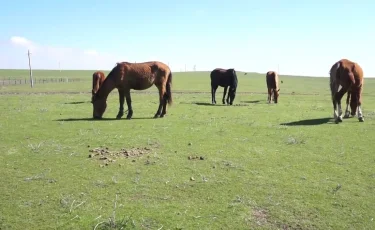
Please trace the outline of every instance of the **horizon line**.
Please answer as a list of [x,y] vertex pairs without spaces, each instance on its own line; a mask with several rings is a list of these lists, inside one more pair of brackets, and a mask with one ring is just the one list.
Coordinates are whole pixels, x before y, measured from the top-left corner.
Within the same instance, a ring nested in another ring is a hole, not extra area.
[[[111,71],[111,69],[106,70],[104,69],[101,70],[89,69],[49,69],[45,68],[47,69],[32,69],[32,71],[55,71],[59,72],[66,71],[91,71],[95,72],[96,71]],[[326,77],[328,78],[330,76],[322,76],[306,75],[286,74],[277,74],[280,76],[302,77]],[[197,71],[192,70],[190,71],[171,71],[174,73],[185,73],[204,72],[210,72],[213,70],[195,70]],[[248,71],[236,70],[236,72],[249,73],[257,74],[261,75],[265,75],[267,73]],[[22,70],[29,71],[29,69],[21,68],[6,69],[0,68],[0,70]]]

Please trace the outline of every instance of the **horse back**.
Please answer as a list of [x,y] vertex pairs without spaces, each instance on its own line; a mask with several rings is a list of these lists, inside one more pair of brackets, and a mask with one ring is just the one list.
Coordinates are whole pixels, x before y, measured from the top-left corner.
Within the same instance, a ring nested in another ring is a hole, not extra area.
[[211,80],[211,84],[218,85],[223,87],[228,86],[232,86],[237,87],[237,84],[238,80],[234,69],[226,69],[220,68],[216,68],[212,71],[211,72],[210,76]]
[[266,78],[267,88],[276,89],[277,91],[279,87],[278,80],[279,80],[278,75],[275,71],[268,71],[266,74]]
[[163,83],[167,81],[168,76],[171,72],[170,68],[165,64],[161,62],[155,61],[138,63],[133,63],[125,62],[117,63],[118,72],[119,72],[117,81],[121,84],[131,89],[140,90],[146,89],[150,87],[154,84],[158,85]]
[[341,59],[339,62],[339,66],[337,71],[336,74],[336,80],[338,80],[342,86],[348,84],[349,86],[353,86],[356,88],[362,87],[364,78],[363,77],[363,70],[359,64],[355,62],[351,61],[347,59]]

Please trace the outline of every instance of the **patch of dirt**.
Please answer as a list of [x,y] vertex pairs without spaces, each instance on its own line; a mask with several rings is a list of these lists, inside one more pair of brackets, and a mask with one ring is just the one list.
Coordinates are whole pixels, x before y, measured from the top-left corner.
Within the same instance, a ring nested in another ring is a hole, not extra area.
[[254,217],[257,224],[260,225],[265,225],[268,221],[268,214],[266,210],[262,209],[254,209],[253,212],[253,217]]
[[99,165],[102,166],[100,167],[107,166],[111,163],[117,162],[116,161],[116,159],[120,158],[139,157],[150,153],[152,149],[150,147],[146,147],[140,148],[139,147],[127,149],[123,148],[119,151],[110,151],[108,147],[100,147],[98,148],[90,149],[89,151],[90,153],[88,157],[97,159],[103,162],[103,165]]

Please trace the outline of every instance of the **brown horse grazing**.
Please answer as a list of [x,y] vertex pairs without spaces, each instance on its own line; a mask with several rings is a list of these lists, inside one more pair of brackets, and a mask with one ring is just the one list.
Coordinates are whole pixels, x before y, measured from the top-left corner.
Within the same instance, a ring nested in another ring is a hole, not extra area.
[[99,89],[99,88],[103,83],[105,79],[105,75],[104,73],[100,71],[97,71],[93,73],[92,78],[92,97],[91,102],[93,102],[93,98],[95,94]]
[[278,103],[279,91],[280,91],[279,84],[279,79],[278,74],[274,71],[268,71],[266,74],[266,80],[268,91],[268,103],[271,103],[272,96],[273,96],[273,100],[276,104]]
[[[347,105],[345,113],[345,117],[349,117],[349,113],[353,116],[355,116],[358,109],[358,121],[363,122],[364,120],[361,107],[362,95],[363,88],[364,82],[363,71],[359,64],[351,61],[347,59],[341,59],[332,65],[330,72],[330,87],[334,112],[334,116],[336,123],[342,122],[342,117],[341,100],[344,94],[348,91],[347,101]],[[351,112],[349,112],[349,98],[350,102]],[[338,90],[340,85],[342,89]]]
[[116,118],[119,119],[124,115],[124,100],[126,97],[126,101],[128,109],[127,119],[131,119],[133,113],[130,91],[131,89],[138,90],[146,90],[155,84],[159,92],[159,106],[154,118],[163,117],[167,112],[167,102],[170,106],[172,103],[172,94],[171,90],[172,78],[172,73],[169,67],[164,63],[156,61],[139,63],[119,62],[116,65],[111,71],[94,97],[93,104],[93,119],[101,119],[107,105],[106,101],[109,94],[114,88],[117,88],[119,93],[119,99],[120,107]]

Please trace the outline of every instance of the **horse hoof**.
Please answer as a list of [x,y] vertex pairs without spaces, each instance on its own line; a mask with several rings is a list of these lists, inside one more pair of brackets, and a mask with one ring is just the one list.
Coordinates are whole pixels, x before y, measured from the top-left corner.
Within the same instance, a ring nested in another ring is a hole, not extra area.
[[358,118],[359,122],[364,122],[364,118],[363,117],[359,117],[361,118]]
[[126,117],[127,120],[131,120],[131,117]]
[[156,116],[155,114],[153,118],[155,119],[159,117],[160,116],[156,114]]
[[116,117],[117,121],[118,120],[122,118],[119,116]]

